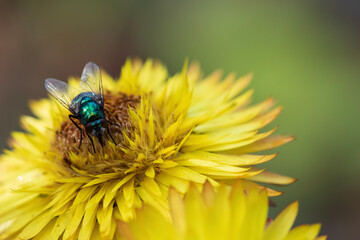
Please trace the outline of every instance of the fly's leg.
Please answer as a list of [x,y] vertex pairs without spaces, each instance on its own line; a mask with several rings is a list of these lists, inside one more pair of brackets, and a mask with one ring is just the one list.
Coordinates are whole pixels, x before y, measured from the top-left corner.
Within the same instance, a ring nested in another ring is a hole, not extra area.
[[111,134],[110,130],[108,126],[105,127],[107,127],[107,131],[115,145],[117,145],[112,135]]
[[95,154],[96,150],[95,152],[95,147],[93,141],[93,140],[89,134],[89,133],[86,132],[87,135],[91,142],[94,152]]
[[[112,135],[111,134],[110,130],[107,124],[106,128],[107,126],[107,131],[115,145],[116,145],[116,143]],[[115,127],[120,127],[120,125],[110,121],[107,119],[105,120],[112,125],[117,126]]]
[[101,134],[100,136],[99,134],[98,139],[99,141],[101,146],[103,147],[103,142]]
[[79,129],[80,133],[80,142],[78,148],[80,149],[82,142],[82,132],[83,134],[82,130],[76,123],[73,119],[73,118],[75,119],[79,119],[73,115],[69,115],[69,118],[75,126]]
[[107,119],[105,120],[112,125],[119,127],[120,127],[120,125],[110,121]]

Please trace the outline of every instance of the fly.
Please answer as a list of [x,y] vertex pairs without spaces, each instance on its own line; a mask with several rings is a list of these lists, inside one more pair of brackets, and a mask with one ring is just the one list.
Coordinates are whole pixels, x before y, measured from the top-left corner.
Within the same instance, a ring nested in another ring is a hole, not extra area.
[[82,142],[83,129],[73,120],[78,119],[80,123],[84,126],[86,134],[90,140],[95,153],[95,147],[91,135],[97,138],[103,147],[103,141],[102,136],[107,132],[116,145],[115,141],[110,132],[108,124],[118,125],[106,119],[104,112],[104,105],[103,90],[101,74],[99,67],[95,63],[89,62],[85,66],[81,76],[80,85],[80,89],[70,88],[67,83],[51,78],[45,79],[45,87],[48,93],[67,109],[70,111],[69,118],[72,122],[80,131],[80,138],[79,149]]

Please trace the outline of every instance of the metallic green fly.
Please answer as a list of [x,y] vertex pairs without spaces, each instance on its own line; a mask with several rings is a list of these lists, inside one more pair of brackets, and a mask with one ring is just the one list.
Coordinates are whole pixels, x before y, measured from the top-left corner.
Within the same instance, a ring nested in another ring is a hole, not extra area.
[[94,152],[95,152],[95,148],[94,143],[90,135],[91,135],[97,138],[103,147],[103,141],[102,137],[105,133],[107,131],[113,142],[116,144],[114,139],[111,134],[107,123],[118,125],[106,119],[104,112],[104,105],[103,90],[101,74],[99,67],[94,63],[90,62],[85,65],[80,82],[80,89],[76,89],[75,91],[70,91],[67,83],[51,78],[45,79],[45,87],[48,93],[72,113],[68,116],[72,123],[80,130],[80,140],[79,149],[82,142],[83,129],[73,120],[77,118],[85,128],[85,132],[91,141]]

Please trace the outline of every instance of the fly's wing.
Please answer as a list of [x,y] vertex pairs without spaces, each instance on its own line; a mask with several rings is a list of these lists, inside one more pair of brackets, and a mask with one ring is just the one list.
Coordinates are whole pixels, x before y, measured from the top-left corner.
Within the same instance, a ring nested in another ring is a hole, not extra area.
[[102,106],[103,106],[104,102],[103,97],[103,90],[101,74],[100,69],[95,63],[91,62],[90,62],[85,65],[81,78],[80,85],[82,89],[83,90],[94,93],[94,97],[97,102]]
[[68,84],[62,81],[57,80],[55,79],[49,78],[45,80],[45,87],[48,93],[60,103],[67,109],[71,112],[70,107],[71,103],[73,98],[69,95],[68,90]]

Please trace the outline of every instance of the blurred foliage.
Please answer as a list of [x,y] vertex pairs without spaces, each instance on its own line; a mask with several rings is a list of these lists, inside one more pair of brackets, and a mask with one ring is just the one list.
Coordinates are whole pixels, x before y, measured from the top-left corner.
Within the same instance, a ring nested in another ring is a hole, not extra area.
[[[223,69],[225,74],[234,71],[240,75],[252,71],[255,76],[251,87],[255,89],[254,102],[258,102],[272,95],[285,109],[273,125],[279,124],[278,134],[295,134],[297,140],[280,148],[280,156],[263,166],[277,172],[299,178],[299,181],[288,187],[279,189],[285,191],[284,195],[273,200],[280,206],[272,210],[276,212],[296,199],[300,200],[300,210],[298,223],[323,222],[323,233],[329,233],[335,239],[357,239],[351,235],[357,232],[356,219],[359,215],[360,209],[357,204],[360,199],[358,172],[360,168],[360,151],[359,144],[360,128],[357,124],[360,117],[359,103],[360,75],[359,63],[360,57],[358,25],[351,21],[359,16],[356,1],[245,1],[115,1],[83,1],[50,3],[46,1],[9,1],[1,11],[6,14],[0,28],[3,39],[0,43],[2,71],[9,80],[8,89],[1,93],[2,110],[9,113],[9,117],[2,117],[1,137],[9,134],[9,129],[14,129],[19,115],[23,114],[28,98],[36,98],[41,95],[45,97],[42,82],[45,77],[55,77],[64,80],[68,75],[79,74],[86,61],[93,60],[115,76],[127,56],[151,57],[160,59],[168,66],[171,73],[178,71],[186,57],[200,62],[206,74],[218,68]],[[9,84],[12,77],[18,85]],[[26,86],[22,93],[21,86]]]

